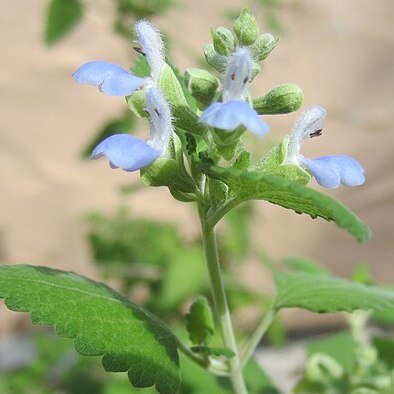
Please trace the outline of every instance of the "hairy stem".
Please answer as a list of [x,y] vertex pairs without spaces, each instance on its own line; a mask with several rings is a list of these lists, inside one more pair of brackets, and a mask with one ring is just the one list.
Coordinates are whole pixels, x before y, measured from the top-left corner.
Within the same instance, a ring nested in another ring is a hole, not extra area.
[[214,311],[217,323],[219,324],[223,341],[225,346],[232,350],[236,354],[233,358],[229,360],[230,374],[230,378],[233,388],[234,394],[248,394],[244,380],[233,329],[229,309],[222,278],[218,255],[216,237],[214,227],[206,223],[202,217],[202,232],[205,252],[211,284],[212,292],[214,303]]

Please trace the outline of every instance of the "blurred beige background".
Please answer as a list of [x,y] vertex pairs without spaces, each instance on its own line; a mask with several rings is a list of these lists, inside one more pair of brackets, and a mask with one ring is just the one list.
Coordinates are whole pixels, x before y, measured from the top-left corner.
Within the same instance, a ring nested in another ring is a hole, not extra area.
[[[0,119],[0,263],[26,263],[46,265],[98,277],[87,250],[81,216],[86,210],[95,209],[111,212],[120,202],[118,187],[129,182],[139,182],[137,174],[110,170],[105,160],[94,162],[80,162],[79,151],[104,121],[119,114],[124,105],[123,98],[106,97],[90,86],[77,86],[70,74],[83,62],[95,59],[107,60],[127,67],[130,63],[131,43],[126,43],[111,32],[113,6],[109,0],[86,1],[85,20],[65,40],[50,48],[43,46],[42,39],[47,0],[1,2]],[[349,276],[357,263],[366,263],[376,278],[387,283],[394,283],[393,247],[394,197],[393,114],[394,100],[394,2],[390,0],[373,1],[367,0],[284,0],[276,15],[286,25],[287,33],[265,64],[264,71],[253,85],[254,94],[263,94],[278,83],[289,82],[297,83],[304,89],[305,107],[314,104],[324,105],[329,113],[323,136],[308,143],[303,151],[306,156],[312,157],[331,154],[347,154],[356,157],[366,168],[367,181],[364,186],[354,189],[341,189],[327,192],[349,205],[372,228],[373,238],[365,244],[358,244],[349,235],[332,224],[296,215],[288,211],[259,201],[259,216],[253,224],[253,234],[273,258],[280,258],[290,255],[306,256],[329,265],[338,275]],[[203,45],[210,41],[209,28],[230,23],[223,15],[224,8],[238,10],[247,5],[253,9],[262,22],[262,10],[255,2],[191,0],[179,0],[179,6],[153,20],[157,26],[167,32],[171,40],[174,57],[182,70],[194,65]],[[146,189],[127,200],[134,213],[176,222],[189,234],[198,233],[196,217],[191,206],[175,203],[164,189]],[[266,120],[271,124],[270,140],[277,140],[290,130],[297,113],[279,117],[267,116]],[[264,273],[256,263],[247,270],[257,288],[265,286]],[[0,329],[7,327],[16,315],[0,310]],[[302,324],[298,310],[289,314],[294,324]]]

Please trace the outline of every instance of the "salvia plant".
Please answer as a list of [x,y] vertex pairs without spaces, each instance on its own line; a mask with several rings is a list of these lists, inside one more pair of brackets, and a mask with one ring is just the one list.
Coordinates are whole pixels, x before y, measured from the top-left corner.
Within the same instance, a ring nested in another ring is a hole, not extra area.
[[261,69],[261,65],[278,44],[278,40],[268,33],[261,34],[255,18],[248,10],[244,10],[233,24],[233,31],[223,27],[212,30],[212,42],[204,46],[204,54],[210,69],[188,68],[183,76],[166,58],[161,33],[147,21],[139,21],[135,26],[138,44],[134,44],[140,56],[138,72],[132,73],[120,66],[104,61],[93,61],[82,65],[73,74],[75,81],[96,86],[106,95],[124,97],[133,115],[147,120],[148,138],[142,139],[126,134],[114,134],[103,140],[93,149],[92,160],[105,156],[112,168],[140,172],[142,181],[150,187],[165,186],[177,201],[193,204],[197,207],[212,297],[197,297],[184,319],[184,328],[188,333],[188,339],[172,330],[153,314],[105,285],[74,274],[45,267],[22,265],[0,267],[0,295],[10,310],[29,312],[33,323],[53,325],[60,336],[72,338],[80,355],[101,356],[104,369],[111,372],[127,372],[131,384],[136,387],[154,387],[160,393],[175,393],[181,391],[181,372],[179,354],[183,354],[182,364],[195,363],[195,377],[204,368],[219,379],[226,391],[237,393],[275,391],[264,373],[253,360],[254,351],[282,308],[302,308],[318,313],[394,308],[394,292],[379,287],[340,279],[319,270],[292,269],[286,272],[274,272],[276,292],[251,337],[240,343],[235,334],[219,259],[215,228],[224,216],[245,201],[263,200],[311,217],[332,221],[355,237],[359,241],[366,241],[370,235],[369,228],[344,205],[327,195],[307,186],[313,177],[322,187],[358,186],[364,183],[364,170],[358,161],[349,156],[337,155],[306,158],[302,153],[302,145],[311,138],[320,138],[327,112],[320,106],[314,106],[303,111],[288,134],[262,157],[252,160],[251,154],[243,147],[242,140],[245,133],[260,141],[269,131],[269,125],[260,115],[278,115],[298,110],[302,106],[303,92],[298,86],[288,83],[277,86],[264,95],[252,97],[248,88]]

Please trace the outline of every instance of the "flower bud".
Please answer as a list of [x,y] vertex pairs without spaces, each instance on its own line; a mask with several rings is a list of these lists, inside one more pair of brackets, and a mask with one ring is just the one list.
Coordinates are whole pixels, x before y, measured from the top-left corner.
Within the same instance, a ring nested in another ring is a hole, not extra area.
[[256,40],[250,49],[253,57],[256,61],[262,61],[267,58],[269,54],[273,51],[277,45],[280,39],[276,39],[273,35],[269,33],[265,33],[259,36],[258,36]]
[[219,72],[221,73],[225,71],[225,69],[227,62],[227,57],[222,55],[217,52],[216,51],[213,44],[206,44],[203,49],[205,58],[208,64],[210,65]]
[[239,41],[240,45],[250,46],[255,42],[259,34],[259,28],[255,18],[246,7],[241,13],[237,20],[233,23],[233,29]]
[[251,73],[251,77],[252,81],[261,71],[261,68],[260,64],[254,61],[252,63]]
[[209,104],[212,100],[219,87],[219,79],[207,71],[202,69],[194,68],[188,68],[185,73],[185,83],[188,90],[193,97],[198,101],[204,104]]
[[220,55],[229,56],[235,51],[236,45],[235,37],[231,31],[223,27],[220,27],[215,30],[211,29],[211,33],[213,41],[213,45],[216,52],[220,54]]
[[288,83],[289,84],[282,84],[277,86],[265,95],[253,99],[253,106],[258,114],[283,114],[292,112],[298,110],[303,102],[303,93],[301,88],[297,85]]

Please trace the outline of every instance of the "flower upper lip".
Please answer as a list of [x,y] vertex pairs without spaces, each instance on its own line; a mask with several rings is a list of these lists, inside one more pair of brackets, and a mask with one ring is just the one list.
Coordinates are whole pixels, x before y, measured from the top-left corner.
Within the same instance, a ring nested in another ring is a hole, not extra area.
[[146,57],[151,70],[151,74],[150,78],[141,78],[132,74],[120,66],[106,61],[99,60],[86,63],[80,66],[73,74],[73,78],[80,83],[85,83],[98,86],[99,90],[111,96],[127,96],[144,86],[158,86],[159,79],[164,62],[164,45],[159,31],[154,28],[151,24],[145,21],[141,21],[135,24],[135,30],[142,48],[142,51]]
[[225,72],[223,84],[222,102],[215,102],[205,109],[201,115],[199,121],[216,128],[224,130],[231,131],[242,125],[259,136],[265,135],[268,131],[268,126],[246,100],[248,93],[248,84],[251,78],[252,60],[247,48],[241,47],[233,54],[228,63]]
[[328,188],[336,188],[340,185],[351,186],[359,186],[365,182],[365,171],[359,162],[355,159],[346,155],[340,155],[324,156],[310,159],[305,157],[300,153],[301,145],[306,139],[316,137],[322,135],[322,130],[326,115],[325,109],[319,106],[313,106],[301,114],[296,121],[292,130],[289,136],[289,143],[285,163],[296,164],[302,167],[315,177],[316,181],[322,186]]

